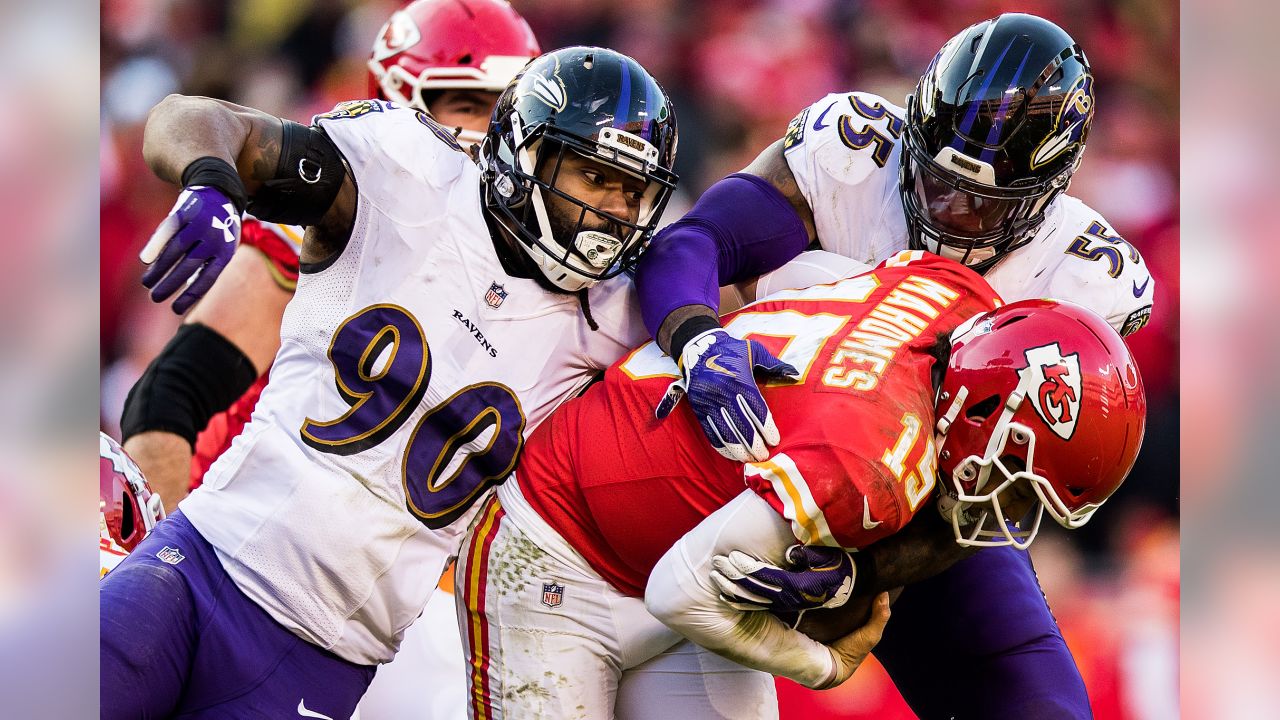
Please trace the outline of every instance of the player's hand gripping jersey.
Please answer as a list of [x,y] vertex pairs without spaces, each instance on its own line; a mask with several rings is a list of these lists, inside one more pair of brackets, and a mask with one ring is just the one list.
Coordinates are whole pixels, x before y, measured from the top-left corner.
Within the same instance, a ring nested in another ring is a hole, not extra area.
[[315,118],[343,155],[358,188],[358,207],[349,242],[341,253],[323,264],[302,266],[296,293],[283,318],[280,350],[251,422],[180,508],[213,547],[241,590],[292,632],[357,664],[390,661],[404,629],[419,615],[481,497],[514,467],[525,434],[588,381],[591,370],[603,368],[644,337],[644,328],[626,307],[632,287],[624,276],[601,283],[590,291],[591,308],[602,330],[590,332],[576,296],[546,292],[533,280],[507,276],[497,258],[481,210],[479,169],[445,131],[421,113],[381,101],[358,101]]
[[656,422],[651,411],[678,370],[652,342],[639,348],[607,371],[603,382],[564,407],[530,438],[518,475],[521,490],[531,506],[603,577],[624,593],[641,597],[653,565],[680,537],[749,486],[789,521],[798,541],[857,549],[897,531],[923,506],[935,482],[936,452],[932,440],[935,364],[942,341],[964,320],[999,305],[999,298],[977,274],[955,262],[922,252],[903,252],[872,272],[826,285],[777,293],[725,318],[725,327],[736,336],[755,338],[803,372],[799,382],[765,385],[764,392],[784,437],[769,461],[742,465],[723,458],[708,445],[689,411]]
[[[898,183],[904,109],[875,94],[855,92],[829,94],[800,113],[791,123],[784,139],[785,158],[814,216],[817,236],[823,248],[871,265],[907,247],[907,228]],[[1062,193],[1049,205],[1042,225],[1028,244],[1010,253],[983,276],[1005,299],[1056,298],[1077,303],[1104,317],[1122,334],[1128,335],[1144,326],[1151,312],[1155,284],[1138,251],[1115,232],[1101,215],[1074,197]]]

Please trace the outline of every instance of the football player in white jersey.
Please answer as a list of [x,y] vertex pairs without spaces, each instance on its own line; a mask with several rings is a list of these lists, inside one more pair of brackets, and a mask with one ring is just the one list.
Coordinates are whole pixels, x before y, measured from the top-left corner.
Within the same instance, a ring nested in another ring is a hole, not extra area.
[[[186,187],[157,234],[166,240],[156,259],[160,295],[172,293],[198,267],[212,266],[218,243],[234,244],[234,229],[245,207],[263,219],[307,225],[296,296],[285,309],[280,350],[251,422],[188,499],[102,583],[102,667],[116,677],[135,677],[103,697],[103,716],[349,716],[379,664],[392,659],[404,630],[421,611],[481,499],[510,472],[528,431],[644,335],[627,277],[619,275],[649,236],[674,186],[675,117],[663,90],[635,61],[609,50],[577,47],[552,52],[530,63],[501,97],[475,164],[447,129],[417,110],[378,100],[345,103],[305,127],[216,100],[173,96],[152,110],[143,151],[156,174]],[[143,641],[122,628],[142,621],[155,630]]]
[[[205,473],[249,421],[279,347],[282,315],[296,287],[303,229],[245,218],[236,254],[210,290],[187,313],[178,334],[153,361],[129,395],[122,418],[124,443],[162,495],[169,510],[201,482]],[[497,99],[518,71],[541,52],[529,24],[504,0],[416,0],[393,13],[374,40],[369,61],[369,95],[426,111],[444,126],[455,129],[459,143],[468,150],[482,140]],[[456,718],[465,713],[465,685],[443,683],[428,699],[421,696],[422,677],[461,677],[464,659],[453,606],[452,573],[445,574],[441,591],[433,594],[420,618],[407,630],[395,663],[381,668],[359,708],[382,718]]]
[[[203,299],[197,286],[188,286],[174,308],[179,313],[191,307],[178,334],[159,355],[131,391],[121,419],[124,446],[164,498],[170,511],[202,478],[205,472],[246,424],[278,350],[281,318],[296,286],[303,230],[246,217],[234,257]],[[441,124],[453,129],[460,144],[469,149],[482,139],[498,96],[520,69],[541,51],[528,23],[504,0],[418,0],[393,13],[374,41],[369,62],[370,96],[426,111]]]
[[[1050,297],[1077,302],[1105,318],[1124,335],[1140,329],[1150,315],[1154,282],[1140,256],[1096,211],[1064,193],[1083,153],[1094,110],[1094,79],[1083,51],[1059,26],[1031,15],[1006,14],[969,27],[944,44],[903,106],[863,91],[828,95],[798,114],[785,135],[742,171],[713,185],[684,218],[659,233],[639,264],[636,278],[646,324],[661,347],[680,360],[683,375],[657,410],[662,418],[685,391],[705,433],[725,456],[742,461],[765,460],[780,434],[751,376],[752,350],[719,327],[715,288],[770,271],[813,245],[871,265],[905,248],[929,250],[960,261],[980,271],[1005,300]],[[1036,707],[1035,717],[1089,717],[1088,701],[1080,675],[1039,590],[1026,553],[1006,548],[986,550],[926,583],[908,589],[897,605],[877,654],[916,713],[925,718],[1027,716],[1022,708]],[[1023,647],[1018,663],[995,651]],[[795,582],[812,582],[801,572]]]

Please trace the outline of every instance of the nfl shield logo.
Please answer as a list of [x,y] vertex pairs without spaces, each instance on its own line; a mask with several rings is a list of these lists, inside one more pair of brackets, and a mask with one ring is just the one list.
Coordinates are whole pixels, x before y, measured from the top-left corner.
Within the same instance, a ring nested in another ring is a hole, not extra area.
[[562,603],[563,599],[564,585],[553,582],[543,584],[543,590],[541,602],[549,608],[558,608]]
[[178,548],[167,546],[156,553],[156,557],[168,564],[175,565],[183,561],[185,557]]
[[488,305],[496,309],[501,306],[508,294],[504,287],[496,282],[493,282],[485,295],[485,299]]

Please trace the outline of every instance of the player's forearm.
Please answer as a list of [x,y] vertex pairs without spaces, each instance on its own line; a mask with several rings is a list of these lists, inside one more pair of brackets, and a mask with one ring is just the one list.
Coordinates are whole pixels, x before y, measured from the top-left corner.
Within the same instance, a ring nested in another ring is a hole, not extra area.
[[280,150],[280,121],[266,114],[210,98],[169,95],[151,110],[144,130],[143,157],[156,176],[173,184],[181,184],[183,172],[196,160],[206,156],[216,158],[234,166],[249,193],[255,191],[261,182],[271,178],[275,172]]
[[166,512],[171,513],[177,505],[189,492],[192,454],[192,449],[188,441],[176,434],[163,431],[149,431],[131,437],[123,443],[123,447],[141,469],[153,491],[160,493]]
[[635,275],[642,313],[647,327],[663,347],[663,327],[668,327],[665,337],[668,341],[673,333],[671,314],[681,308],[696,306],[710,307],[713,317],[718,306],[720,286],[741,281],[775,269],[804,250],[810,239],[806,226],[786,197],[764,179],[750,174],[734,174],[712,185],[684,217],[658,234],[642,257]]
[[792,629],[767,612],[741,612],[724,603],[710,581],[711,557],[734,548],[749,548],[753,554],[780,562],[785,549],[795,541],[787,522],[754,493],[746,491],[691,530],[658,561],[650,575],[645,594],[646,607],[659,620],[692,641],[742,665],[788,678],[812,688],[825,686],[835,674],[835,660],[829,648]]
[[136,435],[159,430],[180,437],[191,451],[199,434],[213,415],[226,409],[252,385],[259,375],[249,358],[233,344],[211,329],[201,324],[191,324],[182,326],[129,392],[121,419],[121,430],[126,443]]
[[[252,363],[256,378],[269,368],[280,346],[280,331],[283,314],[292,294],[279,286],[272,277],[264,253],[250,245],[241,245],[211,291],[194,307],[185,320],[186,324],[203,324],[243,353]],[[209,367],[208,372],[232,372],[233,368]]]
[[150,111],[144,131],[143,156],[148,165],[157,176],[171,183],[179,184],[182,172],[192,162],[201,157],[216,157],[233,165],[249,134],[248,124],[238,120],[234,113],[219,103],[209,98],[175,95],[168,96]]
[[874,569],[874,582],[867,586],[858,586],[858,593],[872,594],[923,581],[940,573],[959,561],[973,554],[977,550],[956,544],[953,529],[940,519],[937,514],[926,510],[920,513],[901,531],[874,544],[863,551],[872,557]]
[[671,352],[671,334],[681,323],[694,315],[706,315],[715,320],[718,304],[717,255],[713,238],[695,229],[677,224],[660,231],[640,259],[635,276],[637,292],[643,319],[647,329],[665,351]]
[[655,336],[656,344],[674,358],[679,357],[685,343],[694,336],[705,330],[720,327],[720,322],[715,310],[705,305],[688,305],[674,309],[664,320]]
[[830,683],[835,672],[833,656],[827,647],[788,627],[770,613],[737,611],[725,605],[716,596],[690,595],[678,584],[651,580],[646,596],[646,605],[657,618],[689,640],[743,666],[788,678],[809,688],[822,688]]
[[931,511],[917,513],[909,524],[896,533],[875,543],[855,554],[858,568],[853,593],[847,602],[837,608],[810,610],[805,614],[798,627],[803,632],[824,642],[833,640],[852,631],[866,621],[875,598],[880,592],[897,590],[904,586],[927,580],[974,553],[977,549],[964,547],[956,543],[952,528]]

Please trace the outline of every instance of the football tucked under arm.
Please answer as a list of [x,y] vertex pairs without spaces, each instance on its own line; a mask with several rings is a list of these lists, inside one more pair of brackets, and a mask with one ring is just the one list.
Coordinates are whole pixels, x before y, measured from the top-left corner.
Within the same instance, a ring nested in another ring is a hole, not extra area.
[[[940,573],[955,563],[973,554],[978,549],[957,544],[951,527],[934,512],[920,512],[900,531],[862,550],[859,554],[870,560],[874,567],[874,581],[865,587],[859,586],[848,602],[838,608],[806,610],[796,629],[821,642],[828,642],[845,635],[867,622],[879,593],[889,590],[891,598],[896,599],[903,586],[923,581]],[[793,614],[782,619],[795,619]]]
[[886,602],[882,619],[849,636],[849,641],[832,649],[794,630],[768,612],[742,612],[722,602],[710,578],[712,556],[740,548],[770,562],[780,562],[787,547],[795,542],[787,524],[766,502],[748,490],[693,528],[661,558],[650,575],[645,594],[646,608],[661,621],[694,642],[739,664],[793,680],[810,688],[827,688],[847,679],[879,637],[888,613]]

